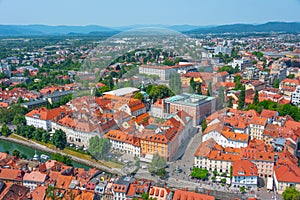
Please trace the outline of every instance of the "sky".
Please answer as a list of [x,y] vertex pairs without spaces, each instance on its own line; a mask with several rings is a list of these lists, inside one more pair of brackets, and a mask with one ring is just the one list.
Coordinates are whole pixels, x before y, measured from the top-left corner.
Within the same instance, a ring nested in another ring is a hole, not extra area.
[[146,25],[154,24],[175,25],[183,24],[207,26],[208,25],[215,25],[241,23],[253,23],[257,24],[272,21],[300,22],[300,0],[202,0],[106,0],[0,0],[0,24],[19,24],[23,25],[28,24],[63,25],[99,25],[112,27],[141,24]]

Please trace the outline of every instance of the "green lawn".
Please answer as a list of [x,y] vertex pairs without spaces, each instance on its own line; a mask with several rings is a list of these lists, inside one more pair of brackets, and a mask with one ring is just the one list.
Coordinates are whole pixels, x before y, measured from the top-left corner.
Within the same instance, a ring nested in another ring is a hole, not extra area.
[[16,134],[12,134],[8,136],[10,137],[8,138],[18,139],[16,140],[26,141],[27,143],[28,140],[24,138],[23,137]]

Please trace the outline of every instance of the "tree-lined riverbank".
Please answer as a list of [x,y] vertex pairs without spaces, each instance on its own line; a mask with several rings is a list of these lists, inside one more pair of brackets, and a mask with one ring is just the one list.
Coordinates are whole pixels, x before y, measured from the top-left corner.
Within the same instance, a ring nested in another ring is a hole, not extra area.
[[115,168],[111,168],[104,165],[96,162],[97,161],[92,162],[92,161],[77,157],[73,155],[67,154],[61,151],[62,150],[57,150],[51,149],[36,142],[22,138],[19,139],[10,137],[6,137],[0,136],[0,142],[6,142],[6,141],[20,145],[26,147],[30,148],[34,151],[35,149],[40,151],[45,152],[46,155],[50,155],[55,153],[59,153],[63,155],[66,155],[71,157],[72,161],[75,161],[75,166],[76,168],[76,163],[79,163],[78,167],[80,167],[80,163],[81,164],[91,167],[94,167],[107,172],[117,174],[122,174],[122,171],[119,169]]

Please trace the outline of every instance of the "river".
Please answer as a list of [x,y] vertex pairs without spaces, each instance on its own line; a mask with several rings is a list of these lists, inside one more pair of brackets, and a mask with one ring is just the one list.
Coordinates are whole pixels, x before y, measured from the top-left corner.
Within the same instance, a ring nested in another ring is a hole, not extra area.
[[[2,140],[0,138],[0,152],[10,151],[9,152],[11,155],[13,151],[13,150],[17,149],[16,150],[20,151],[21,154],[25,154],[28,158],[33,158],[33,157],[35,153],[35,149],[33,149],[29,147],[19,144],[18,144],[14,142]],[[77,162],[73,161],[72,162],[73,166],[79,168],[89,169],[90,167],[87,166]],[[51,159],[51,153],[48,153],[37,149],[36,152],[39,156],[42,154],[48,155]]]

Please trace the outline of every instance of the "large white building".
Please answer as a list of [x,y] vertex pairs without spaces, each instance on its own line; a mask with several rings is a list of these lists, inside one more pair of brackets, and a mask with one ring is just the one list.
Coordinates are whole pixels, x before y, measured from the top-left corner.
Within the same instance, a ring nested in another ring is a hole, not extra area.
[[50,131],[52,128],[52,120],[57,120],[61,118],[66,114],[66,110],[62,108],[57,108],[50,110],[46,109],[48,108],[42,107],[44,108],[39,108],[31,111],[25,115],[26,123],[28,126],[32,125],[37,128],[42,128],[48,131]]
[[250,138],[252,139],[257,138],[255,139],[263,140],[263,132],[267,124],[267,118],[261,117],[253,117],[250,122]]
[[209,139],[208,141],[202,142],[196,151],[194,155],[194,166],[199,168],[206,169],[210,171],[214,171],[215,170],[219,173],[226,173],[229,175],[230,171],[230,168],[233,162],[240,159],[240,155],[234,152],[225,152],[225,149],[221,146],[213,139]]
[[173,67],[167,66],[140,66],[139,68],[139,72],[140,74],[155,75],[160,76],[158,77],[162,80],[169,80],[170,76],[170,74],[177,71],[172,68]]
[[25,173],[24,177],[23,178],[23,186],[30,188],[32,190],[33,190],[39,185],[44,185],[45,182],[48,177],[47,174],[44,174],[37,171],[33,171],[29,173]]
[[203,134],[202,141],[206,141],[212,138],[213,139],[219,144],[223,147],[230,147],[237,148],[246,147],[248,144],[248,134],[238,133],[227,131],[222,130],[223,126],[221,123],[217,123],[209,126],[207,128],[204,132]]
[[300,86],[297,86],[295,91],[292,93],[291,98],[291,103],[295,105],[300,105]]
[[246,160],[238,160],[234,162],[233,161],[232,168],[232,184],[231,182],[232,187],[242,187],[244,186],[246,188],[257,188],[258,172],[256,165],[251,162],[252,161]]
[[140,145],[140,139],[133,135],[134,134],[130,134],[117,130],[111,130],[103,136],[105,137],[103,138],[108,138],[110,141],[112,145],[111,148],[120,152],[128,154],[133,156],[140,157],[141,150]]
[[116,122],[112,119],[106,119],[101,121],[100,120],[98,124],[93,124],[93,122],[91,121],[84,121],[73,118],[69,116],[66,116],[60,120],[56,123],[53,123],[53,129],[60,130],[58,129],[63,130],[66,134],[68,144],[69,143],[71,143],[80,146],[89,147],[89,141],[91,137],[97,136],[102,137],[108,130],[116,128]]

